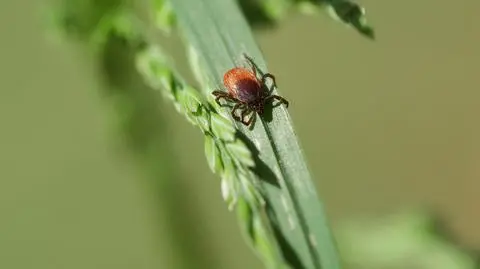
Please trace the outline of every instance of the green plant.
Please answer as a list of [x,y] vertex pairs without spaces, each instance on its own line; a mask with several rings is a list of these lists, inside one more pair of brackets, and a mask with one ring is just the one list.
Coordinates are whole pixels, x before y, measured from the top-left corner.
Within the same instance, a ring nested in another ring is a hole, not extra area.
[[[235,2],[222,0],[154,0],[154,22],[159,30],[169,34],[177,24],[187,46],[190,63],[200,86],[201,92],[186,83],[167,58],[160,44],[148,35],[147,24],[138,18],[129,2],[110,0],[102,3],[86,24],[78,24],[75,32],[85,36],[95,44],[103,44],[113,32],[132,44],[138,72],[142,75],[150,88],[160,90],[189,121],[199,128],[204,137],[206,157],[212,171],[220,175],[223,196],[231,210],[236,210],[245,235],[268,268],[318,268],[331,269],[342,268],[321,203],[317,196],[313,182],[287,110],[282,107],[274,109],[267,107],[265,119],[257,121],[252,131],[234,123],[227,112],[213,102],[211,93],[222,77],[224,72],[235,65],[235,61],[243,52],[251,56],[262,72],[267,72],[266,65],[254,40],[247,22]],[[373,38],[373,33],[363,19],[363,9],[348,1],[301,1],[271,0],[255,7],[270,15],[271,20],[278,19],[288,7],[295,5],[311,11],[320,4],[326,4],[339,19]],[[273,12],[273,7],[281,7]]]

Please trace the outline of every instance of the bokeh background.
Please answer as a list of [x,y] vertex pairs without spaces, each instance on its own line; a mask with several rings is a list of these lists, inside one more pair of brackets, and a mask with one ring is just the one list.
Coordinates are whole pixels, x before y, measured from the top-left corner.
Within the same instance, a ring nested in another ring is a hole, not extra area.
[[[94,55],[73,42],[58,42],[49,32],[43,11],[49,8],[44,1],[0,1],[0,253],[0,268],[16,269],[97,268],[262,268],[261,264],[241,238],[235,214],[229,213],[221,197],[218,177],[210,172],[203,154],[202,136],[167,102],[161,103],[162,133],[174,168],[162,184],[152,184],[145,172],[145,165],[126,148],[116,123],[115,111],[103,92]],[[257,30],[256,35],[272,73],[276,74],[281,93],[291,101],[290,112],[329,217],[335,230],[356,218],[384,217],[401,212],[435,212],[448,236],[448,244],[464,253],[480,249],[480,87],[480,24],[478,18],[480,2],[472,0],[376,1],[364,0],[370,22],[375,26],[378,38],[373,42],[325,16],[306,16],[293,13],[276,28]],[[412,256],[400,256],[394,266],[382,268],[433,268],[408,265]],[[189,264],[179,253],[186,250],[193,258]]]

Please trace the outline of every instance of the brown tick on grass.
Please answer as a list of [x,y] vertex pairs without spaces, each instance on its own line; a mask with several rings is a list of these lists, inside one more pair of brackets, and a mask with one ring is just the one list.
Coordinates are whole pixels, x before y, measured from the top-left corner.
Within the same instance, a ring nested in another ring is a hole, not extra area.
[[[236,67],[229,70],[224,74],[223,82],[227,90],[225,91],[216,90],[211,93],[216,97],[215,101],[221,106],[220,99],[225,99],[225,101],[235,103],[230,113],[234,119],[249,127],[256,115],[255,113],[262,115],[264,111],[264,106],[266,102],[275,99],[284,104],[288,107],[288,101],[280,96],[271,94],[266,85],[266,79],[269,78],[272,80],[274,86],[276,87],[275,78],[272,74],[268,73],[265,74],[259,79],[257,75],[257,69],[251,58],[245,54],[243,55],[252,69],[242,68],[244,67]],[[240,117],[236,113],[237,110],[241,111]],[[247,121],[246,117],[252,113],[252,115]]]

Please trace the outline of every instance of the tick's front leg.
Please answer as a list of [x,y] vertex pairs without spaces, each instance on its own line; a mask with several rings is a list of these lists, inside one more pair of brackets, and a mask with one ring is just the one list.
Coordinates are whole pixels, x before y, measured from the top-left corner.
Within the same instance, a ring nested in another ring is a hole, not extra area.
[[250,66],[256,78],[257,78],[257,67],[254,63],[251,57],[250,57],[245,53],[243,53],[243,56],[246,60]]
[[[274,75],[270,73],[265,73],[267,74],[263,74],[261,80],[262,85],[265,85],[266,87],[266,82],[267,78],[269,78],[273,81],[272,82],[273,87],[277,87],[276,82],[275,76]],[[257,76],[257,67],[253,61],[249,56],[244,53],[243,55],[249,64],[255,76],[256,78]]]
[[217,97],[215,99],[216,103],[220,106],[222,106],[221,102],[220,104],[220,99],[224,98],[223,99],[228,102],[229,101],[233,102],[237,100],[234,98],[227,92],[216,90],[211,93],[215,96]]

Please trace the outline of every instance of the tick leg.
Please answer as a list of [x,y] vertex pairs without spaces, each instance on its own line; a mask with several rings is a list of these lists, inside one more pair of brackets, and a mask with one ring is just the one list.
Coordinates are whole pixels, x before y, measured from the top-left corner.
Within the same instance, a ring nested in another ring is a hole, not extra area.
[[[270,73],[265,73],[267,74],[263,74],[261,80],[261,84],[266,86],[266,81],[269,77],[272,81],[272,86],[273,86],[270,92],[273,91],[273,87],[277,87],[276,82],[275,76],[274,75]],[[257,67],[253,61],[247,54],[243,53],[244,58],[246,59],[250,66],[255,76],[256,78],[257,76]]]
[[251,58],[245,53],[243,53],[244,58],[246,59],[252,70],[255,76],[256,78],[257,76],[257,68],[252,59],[253,58]]
[[267,101],[271,99],[275,99],[279,101],[281,103],[285,104],[288,109],[289,103],[285,98],[284,98],[280,96],[276,95],[271,95],[269,96],[264,100]]
[[249,113],[245,114],[245,116],[246,116],[251,113],[253,112],[252,117],[251,115],[249,119],[247,120],[249,121],[244,121],[242,118],[242,123],[246,125],[247,126],[249,126],[255,118],[257,114],[254,113],[256,112],[252,110],[248,110]]
[[249,114],[253,111],[247,108],[242,112],[241,116],[242,122],[242,123],[248,126],[250,122],[251,121],[246,122],[245,119],[245,117],[249,115]]
[[242,120],[246,117],[244,116],[248,116],[248,114],[252,111],[249,109],[244,109],[241,115]]
[[270,73],[267,73],[262,76],[262,84],[265,85],[266,85],[266,81],[269,77],[272,81],[272,87],[271,91],[273,91],[273,88],[276,87],[277,87],[276,80],[274,75]]
[[[240,109],[244,109],[245,105],[246,104],[241,103],[237,103],[233,108],[231,112],[232,117],[236,120],[239,121],[241,121],[243,124],[243,119],[238,116],[235,112]],[[242,114],[243,116],[243,113]]]
[[220,99],[222,99],[222,97],[225,101],[236,102],[237,100],[237,99],[232,97],[229,93],[222,91],[217,90],[212,92],[213,95],[216,96],[215,100],[218,105],[221,106],[223,105],[220,103]]

